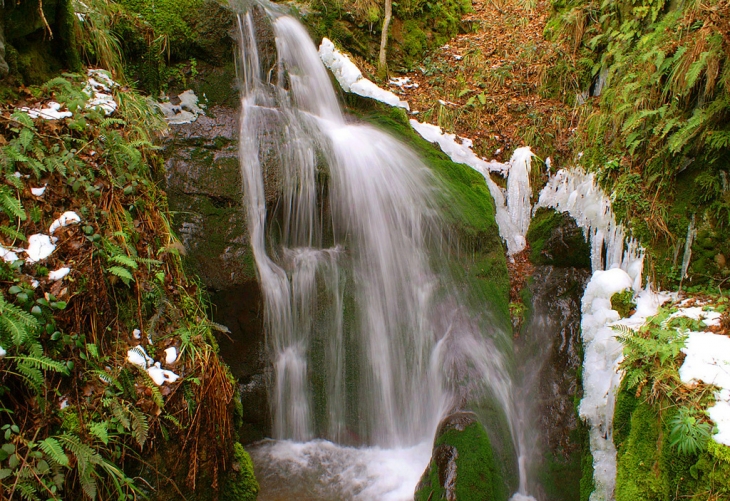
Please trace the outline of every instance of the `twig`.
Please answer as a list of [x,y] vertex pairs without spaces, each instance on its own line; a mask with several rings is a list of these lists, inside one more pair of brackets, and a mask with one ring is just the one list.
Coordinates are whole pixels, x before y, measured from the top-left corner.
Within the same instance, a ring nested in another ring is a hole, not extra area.
[[39,0],[39,13],[46,29],[51,40],[53,39],[53,34],[51,29],[47,21],[43,11],[43,0]]

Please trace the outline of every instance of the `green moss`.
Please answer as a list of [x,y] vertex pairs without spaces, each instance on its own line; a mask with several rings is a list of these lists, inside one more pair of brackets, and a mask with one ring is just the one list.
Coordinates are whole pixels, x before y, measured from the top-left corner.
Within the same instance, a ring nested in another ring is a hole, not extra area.
[[234,445],[234,464],[232,470],[225,484],[220,497],[221,501],[255,501],[259,491],[259,485],[255,477],[251,458],[240,443],[236,442]]
[[633,291],[629,289],[615,293],[611,298],[611,308],[619,313],[622,319],[631,315],[631,312],[636,309],[636,304],[633,299],[634,295]]
[[680,498],[697,500],[718,499],[730,499],[730,449],[711,440],[708,445],[708,450],[696,455],[679,453],[669,442],[671,420],[677,411],[675,407],[666,407],[660,415],[658,410],[661,405],[652,405],[622,387],[617,397],[614,420],[614,439],[617,449],[616,501],[640,500],[655,501]]
[[[591,268],[590,258],[591,254],[590,247],[581,230],[577,229],[575,223],[567,213],[560,213],[552,209],[540,208],[532,218],[526,238],[530,248],[530,259],[532,263],[540,265],[550,265],[568,267]],[[556,234],[561,228],[565,231]]]
[[[502,482],[499,468],[495,461],[488,435],[481,424],[475,422],[466,427],[463,431],[452,429],[443,434],[435,441],[434,449],[442,445],[446,445],[456,448],[458,455],[456,459],[456,480],[455,489],[456,499],[463,501],[506,501],[510,493],[507,486]],[[437,466],[433,460],[430,466],[428,479],[416,493],[415,500],[421,501],[445,499],[445,494],[440,482]]]
[[365,112],[355,110],[362,118],[388,131],[415,151],[432,171],[443,188],[439,200],[446,225],[454,234],[458,243],[451,260],[452,269],[457,279],[466,281],[476,300],[484,304],[492,305],[496,323],[506,331],[512,331],[509,313],[509,279],[504,248],[495,219],[495,209],[493,200],[482,175],[465,165],[454,163],[437,147],[420,137],[411,127],[404,110],[377,105],[368,105],[375,107]]
[[63,44],[66,63],[68,69],[72,72],[81,72],[82,66],[76,34],[76,29],[77,19],[74,10],[72,1],[68,0],[60,0],[56,22],[59,36]]

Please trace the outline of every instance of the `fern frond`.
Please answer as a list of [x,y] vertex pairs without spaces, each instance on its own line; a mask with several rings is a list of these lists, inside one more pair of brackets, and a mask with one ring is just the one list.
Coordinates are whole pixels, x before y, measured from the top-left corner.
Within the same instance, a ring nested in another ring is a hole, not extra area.
[[143,447],[148,437],[149,428],[146,416],[140,411],[133,406],[130,410],[130,416],[132,419],[132,431],[136,440],[141,448]]
[[69,457],[65,454],[61,445],[54,437],[49,437],[38,443],[40,448],[47,456],[50,459],[55,463],[61,466],[69,466]]

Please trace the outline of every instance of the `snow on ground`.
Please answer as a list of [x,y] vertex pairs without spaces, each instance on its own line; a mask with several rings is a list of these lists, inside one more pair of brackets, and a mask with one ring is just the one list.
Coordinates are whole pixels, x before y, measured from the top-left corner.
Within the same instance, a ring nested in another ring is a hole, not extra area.
[[155,361],[150,357],[142,346],[136,346],[128,350],[127,355],[127,361],[146,371],[150,377],[158,386],[162,386],[166,382],[173,383],[180,377],[172,371],[162,369],[160,363]]
[[78,224],[81,220],[77,213],[70,211],[65,211],[60,217],[53,221],[53,222],[49,228],[49,234],[53,235],[57,229],[67,226],[71,224]]
[[358,95],[376,100],[395,107],[399,107],[410,110],[408,103],[399,99],[396,95],[389,91],[382,89],[370,80],[365,78],[357,66],[350,60],[348,56],[337,50],[332,42],[328,39],[324,38],[319,48],[320,57],[327,68],[331,70],[337,80],[345,92],[351,92]]
[[[716,404],[708,409],[708,414],[717,427],[717,434],[712,437],[717,442],[730,447],[730,337],[709,332],[690,332],[682,350],[687,355],[679,371],[682,382],[689,384],[700,381],[714,385],[720,388],[715,394]],[[683,316],[697,320],[700,316],[697,311],[701,308],[684,308],[675,313],[672,317]],[[705,316],[703,322],[707,325],[716,325],[716,316]],[[702,314],[719,314],[718,312],[702,311]]]
[[63,267],[56,270],[49,272],[48,278],[52,281],[57,281],[61,280],[70,273],[71,269],[67,267]]
[[[99,69],[89,69],[87,72],[87,82],[82,90],[89,98],[86,103],[85,109],[100,108],[106,116],[110,115],[115,112],[118,106],[112,95],[112,89],[120,85],[111,78],[111,74],[108,71]],[[69,110],[61,111],[61,104],[51,101],[43,107],[30,108],[26,107],[17,108],[20,111],[26,112],[32,119],[41,118],[47,120],[56,120],[73,117],[73,113]]]
[[34,196],[41,197],[45,192],[47,186],[45,184],[43,187],[35,188],[31,188],[31,192]]
[[28,239],[28,247],[24,252],[26,253],[27,257],[26,261],[30,264],[43,260],[52,254],[56,247],[52,242],[50,236],[42,234],[33,234]]
[[199,99],[192,90],[187,90],[177,96],[176,100],[180,100],[178,104],[174,104],[170,101],[160,103],[156,103],[159,108],[162,112],[166,120],[169,124],[176,125],[191,123],[197,120],[198,116],[205,113],[203,109],[198,103]]

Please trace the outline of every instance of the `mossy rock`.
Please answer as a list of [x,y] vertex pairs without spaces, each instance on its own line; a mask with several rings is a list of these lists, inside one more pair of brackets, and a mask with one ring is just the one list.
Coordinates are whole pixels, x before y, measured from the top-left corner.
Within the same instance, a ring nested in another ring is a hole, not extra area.
[[[0,8],[0,24],[5,25],[0,27],[0,42],[4,41],[5,57],[10,75],[16,80],[26,85],[36,85],[46,82],[63,71],[79,72],[82,68],[76,32],[78,27],[71,0],[45,0],[43,4],[43,15],[48,23],[47,27],[40,14],[37,2],[28,1],[20,2],[10,2]],[[49,38],[48,28],[53,33],[53,39]]]
[[236,442],[234,445],[234,461],[231,472],[227,479],[220,498],[221,501],[256,501],[259,490],[259,485],[255,477],[253,467],[253,463],[250,456],[240,443]]
[[475,301],[482,305],[478,308],[483,311],[488,304],[487,313],[493,316],[492,321],[505,332],[510,332],[512,328],[509,311],[509,281],[504,244],[501,239],[495,217],[496,212],[493,200],[482,175],[464,164],[454,163],[436,146],[423,139],[413,130],[404,111],[348,94],[346,98],[351,111],[365,120],[383,129],[414,150],[432,171],[441,187],[439,203],[442,211],[444,224],[449,230],[449,238],[456,242],[450,258],[451,270],[456,279],[465,283]]
[[611,298],[611,308],[619,313],[621,318],[628,318],[636,308],[636,304],[634,301],[634,292],[630,289],[628,289],[623,291],[615,293]]
[[566,213],[560,213],[552,209],[540,208],[532,219],[526,238],[531,250],[530,259],[534,264],[564,267],[591,268],[591,253],[590,246],[586,240],[582,230],[577,225],[572,217]]
[[432,460],[417,486],[415,496],[415,501],[427,501],[445,499],[457,499],[461,501],[507,501],[510,492],[502,479],[492,451],[490,440],[483,426],[479,423],[475,414],[470,412],[458,412],[445,418],[439,426],[433,448]]
[[725,500],[730,498],[730,449],[710,440],[707,450],[694,454],[681,453],[670,443],[671,423],[677,408],[648,403],[644,394],[638,396],[623,387],[618,393],[615,414],[615,433],[614,440],[617,446],[616,501],[642,500],[653,501],[672,499],[690,499],[698,501],[710,499]]

